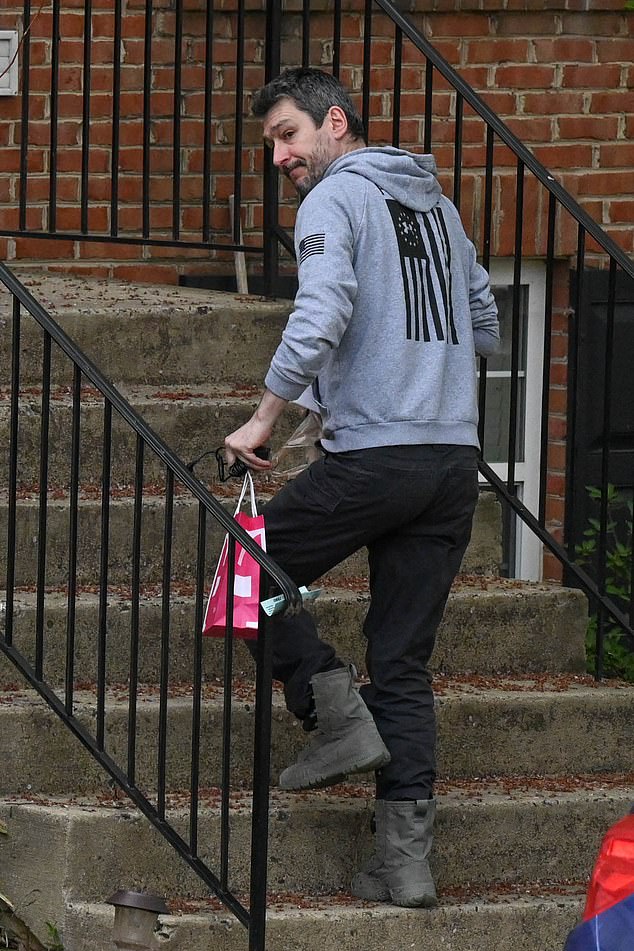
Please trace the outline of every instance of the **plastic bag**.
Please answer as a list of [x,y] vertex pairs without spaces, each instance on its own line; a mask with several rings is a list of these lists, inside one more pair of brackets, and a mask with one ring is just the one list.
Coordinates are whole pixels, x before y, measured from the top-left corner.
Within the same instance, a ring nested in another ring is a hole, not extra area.
[[322,425],[321,416],[313,411],[308,411],[307,414],[286,442],[272,457],[273,472],[286,477],[290,479],[294,477],[323,455],[318,443],[322,435]]

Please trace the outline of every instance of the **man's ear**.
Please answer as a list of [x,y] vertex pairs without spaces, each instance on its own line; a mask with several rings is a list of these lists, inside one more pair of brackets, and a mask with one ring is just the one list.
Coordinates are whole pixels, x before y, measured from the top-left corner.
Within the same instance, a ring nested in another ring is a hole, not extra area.
[[334,137],[338,140],[342,139],[348,132],[348,121],[344,111],[341,107],[334,105],[336,106],[331,106],[328,112],[328,117]]

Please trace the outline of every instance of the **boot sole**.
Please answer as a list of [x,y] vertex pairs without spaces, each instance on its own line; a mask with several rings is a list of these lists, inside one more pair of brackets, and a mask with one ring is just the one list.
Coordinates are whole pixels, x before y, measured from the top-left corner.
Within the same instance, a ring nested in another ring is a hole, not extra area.
[[405,897],[401,899],[398,899],[391,895],[391,903],[397,906],[408,908],[432,908],[437,906],[438,902],[436,895],[421,895],[410,897]]
[[[317,775],[295,779],[284,779],[286,770],[279,776],[279,787],[285,790],[298,790],[323,788],[343,782],[349,775],[378,769],[390,763],[390,755],[384,750],[372,757],[352,763],[336,773],[321,773]],[[294,771],[294,766],[288,768]]]

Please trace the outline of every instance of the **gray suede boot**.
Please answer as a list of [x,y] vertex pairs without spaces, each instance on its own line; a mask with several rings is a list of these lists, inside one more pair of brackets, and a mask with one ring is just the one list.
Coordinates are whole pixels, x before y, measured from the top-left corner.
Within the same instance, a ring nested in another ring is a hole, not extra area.
[[433,840],[432,832],[436,805],[434,799],[397,802],[377,800],[375,805],[376,837],[375,852],[368,862],[354,877],[351,884],[352,894],[358,898],[374,901],[390,901],[394,904],[405,907],[434,907],[438,902],[428,860]]
[[283,771],[279,779],[280,788],[288,790],[315,788],[341,782],[348,774],[378,769],[390,762],[390,755],[379,734],[372,716],[361,697],[353,682],[353,668],[344,667],[314,675],[311,681],[317,718],[317,729],[308,745],[299,755],[297,762]]

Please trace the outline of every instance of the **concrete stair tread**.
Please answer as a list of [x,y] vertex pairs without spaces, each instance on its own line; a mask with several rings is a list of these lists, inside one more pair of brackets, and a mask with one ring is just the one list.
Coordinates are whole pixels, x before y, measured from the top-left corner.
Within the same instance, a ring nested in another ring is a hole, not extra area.
[[[439,635],[435,679],[439,728],[438,835],[433,857],[441,891],[440,908],[430,914],[356,902],[343,893],[358,849],[369,849],[373,784],[357,782],[299,796],[271,788],[270,901],[267,951],[403,951],[561,951],[567,932],[579,919],[584,887],[602,834],[634,799],[634,751],[631,744],[634,686],[611,682],[599,684],[581,674],[587,610],[580,592],[478,577],[469,572],[494,572],[501,561],[499,505],[489,491],[481,500],[464,581],[452,590],[446,621],[455,633]],[[1,663],[0,677],[0,755],[4,776],[0,816],[11,815],[11,833],[33,834],[35,855],[26,858],[3,840],[3,884],[16,862],[31,920],[58,922],[68,951],[103,951],[109,940],[113,910],[101,901],[117,887],[140,887],[169,896],[173,914],[160,921],[160,944],[172,951],[247,951],[246,932],[227,911],[201,894],[201,884],[128,800],[113,794],[112,783],[32,690],[8,689],[10,662]],[[37,274],[22,272],[35,295],[146,419],[186,461],[215,446],[250,413],[291,304],[211,291]],[[102,400],[88,385],[82,391],[81,585],[78,602],[76,717],[90,733],[95,729],[94,661],[98,533]],[[24,314],[22,357],[19,568],[15,607],[15,644],[33,645],[35,599],[32,589],[37,513],[41,335],[34,321]],[[237,852],[236,890],[246,899],[254,694],[245,650],[238,645],[233,705],[231,850]],[[205,641],[205,681],[202,710],[200,841],[213,857],[218,827],[219,737],[223,691],[210,658],[222,655],[222,642]],[[109,600],[109,684],[107,697],[106,750],[123,766],[127,753],[126,663],[113,660],[118,650],[125,661],[128,566],[113,564]],[[167,811],[181,829],[187,826],[187,793],[192,701],[188,660],[175,661],[168,708]],[[159,461],[147,452],[145,501],[142,656],[157,652],[164,471]],[[67,538],[67,485],[70,364],[54,347],[50,450],[49,537]],[[357,557],[322,583],[327,588],[315,606],[323,632],[331,631],[335,617],[348,632],[332,639],[347,659],[352,642],[362,657],[361,618],[368,602],[364,559]],[[193,589],[190,583],[196,507],[186,494],[177,495],[171,625],[172,659],[191,646]],[[116,421],[111,532],[116,558],[128,551],[135,437]],[[137,781],[141,789],[155,789],[159,701],[149,664],[137,695]],[[49,541],[45,674],[63,671],[65,551]],[[307,740],[275,688],[273,709],[272,780]],[[10,332],[0,339],[0,449],[7,446]],[[229,508],[236,496],[236,485],[215,483],[215,459],[208,457],[195,472]],[[0,315],[11,324],[10,296],[0,292]],[[211,564],[222,534],[210,532],[208,559]],[[55,855],[61,857],[51,889],[45,879]],[[0,495],[0,522],[6,523],[6,493]],[[280,483],[260,483],[263,499]]]
[[[275,314],[283,310],[290,311],[289,301],[276,301],[255,295],[243,295],[222,291],[163,284],[135,283],[109,278],[87,278],[74,275],[52,274],[36,270],[16,268],[19,278],[53,317],[60,318],[67,314],[80,314],[85,321],[95,317],[106,321],[120,315],[136,323],[149,315],[166,316],[176,313],[189,317],[216,312],[242,314],[256,310]],[[0,315],[11,316],[11,299],[2,287],[0,295]]]
[[[565,598],[577,598],[578,593],[576,589],[565,588],[555,582],[539,582],[514,579],[491,575],[471,575],[461,574],[456,577],[450,593],[450,598],[505,598],[514,599],[520,596],[536,594],[561,596]],[[363,575],[344,579],[329,575],[317,580],[309,587],[321,589],[320,600],[330,600],[342,603],[370,601],[367,576]],[[171,576],[171,590],[175,599],[188,600],[195,592],[195,585],[190,580]],[[23,585],[14,587],[14,603],[30,607],[36,603],[36,585]],[[118,585],[108,585],[108,603],[130,603],[130,586]],[[46,587],[46,596],[51,604],[66,603],[67,586],[61,584]],[[98,601],[98,585],[78,585],[76,598],[89,604]],[[161,585],[140,585],[140,600],[144,602],[160,602]],[[0,589],[0,601],[6,600],[6,590]]]
[[[553,584],[512,581],[492,576],[462,574],[452,588],[430,667],[453,674],[466,670],[486,674],[509,671],[579,673],[586,671],[584,644],[588,605],[580,591]],[[361,674],[365,672],[365,643],[362,632],[369,603],[367,580],[362,564],[350,565],[351,574],[328,575],[313,584],[324,591],[310,606],[321,632],[343,658],[354,663]],[[190,575],[184,579],[173,575],[170,596],[170,635],[172,646],[172,676],[178,679],[192,678],[195,616],[195,588]],[[99,628],[99,596],[97,584],[80,584],[75,602],[77,678],[96,678],[96,641]],[[108,590],[109,679],[123,680],[129,669],[130,585],[113,583]],[[47,585],[46,604],[47,627],[45,676],[52,682],[64,681],[67,600],[66,585]],[[140,678],[146,682],[158,678],[157,653],[151,648],[162,625],[162,583],[142,585],[140,605],[142,646]],[[16,645],[29,657],[33,657],[37,601],[33,586],[22,585],[14,591],[14,637]],[[207,677],[220,676],[224,670],[223,641],[204,639],[204,672]],[[254,664],[242,642],[236,642],[234,670],[253,677]],[[0,667],[0,684],[14,681],[6,665]],[[0,591],[0,602],[7,599]]]
[[[191,386],[160,384],[120,384],[117,388],[121,395],[132,405],[140,407],[145,405],[165,404],[171,407],[184,404],[209,404],[257,403],[262,392],[261,388],[253,384],[244,384],[232,386],[227,382]],[[53,406],[72,407],[72,389],[68,384],[51,385],[50,396]],[[83,385],[81,391],[81,401],[82,409],[101,406],[103,402],[103,394],[91,385]],[[20,389],[18,405],[39,404],[43,392],[39,386],[27,386]],[[11,389],[7,386],[0,386],[0,413],[8,411]]]
[[[634,771],[626,773],[593,773],[555,776],[549,775],[484,776],[461,780],[439,778],[435,785],[438,813],[458,809],[479,810],[506,805],[540,803],[555,806],[572,802],[587,803],[591,801],[610,800],[627,804],[634,798]],[[374,782],[351,782],[337,784],[327,788],[293,792],[271,787],[269,795],[271,812],[283,809],[306,813],[317,809],[372,810],[375,788]],[[133,801],[123,793],[46,795],[33,792],[0,796],[1,806],[41,807],[69,815],[101,812],[105,816],[114,810],[137,811]],[[220,814],[222,787],[216,786],[198,789],[199,813],[212,816]],[[166,808],[172,816],[185,815],[189,813],[190,789],[170,790],[166,795]],[[249,812],[252,796],[252,789],[232,787],[229,799],[229,811],[238,814]],[[146,790],[150,802],[156,801],[156,791]]]
[[[459,678],[437,676],[438,774],[443,779],[467,779],[484,775],[550,775],[634,772],[634,748],[631,742],[631,725],[634,714],[634,685],[609,681],[597,683],[587,676],[483,677],[465,675]],[[44,793],[89,792],[108,789],[108,778],[32,690],[0,691],[0,758],[5,766],[4,793],[21,792],[28,785]],[[180,752],[191,747],[192,691],[190,683],[171,684],[167,711],[167,789],[181,789],[189,783],[189,757]],[[232,705],[232,779],[236,785],[250,785],[253,744],[254,692],[251,682],[235,681]],[[160,707],[157,686],[139,686],[136,716],[137,781],[141,788],[150,788],[156,781],[157,742]],[[214,786],[220,782],[222,702],[222,685],[211,682],[204,687],[201,709],[201,786]],[[279,688],[274,691],[272,719],[271,770],[273,781],[308,742],[299,722],[286,711]],[[117,763],[126,764],[128,727],[128,686],[108,688],[106,707],[106,749]],[[76,690],[75,717],[91,735],[95,729],[96,696],[93,691]],[[47,742],[36,758],[28,753],[29,745],[46,734]]]
[[[261,383],[292,307],[290,301],[277,301],[250,295],[242,295],[174,286],[156,286],[95,279],[20,273],[35,296],[109,379],[133,383],[173,381],[178,385],[222,379]],[[22,380],[36,383],[41,379],[41,334],[35,322],[25,315],[22,324]],[[9,377],[10,332],[0,337],[0,379],[5,383]],[[54,351],[53,378],[55,382],[68,382],[71,376],[70,362]],[[11,322],[11,297],[0,288],[0,314],[8,327]]]
[[[485,703],[491,698],[525,699],[526,703],[541,703],[544,698],[579,699],[605,698],[611,701],[616,697],[634,703],[634,684],[613,678],[597,681],[589,675],[564,674],[556,675],[547,672],[541,675],[482,676],[475,674],[451,675],[436,674],[433,681],[434,691],[440,705],[465,698]],[[10,689],[0,688],[0,705],[43,703],[34,689],[22,685]],[[232,701],[234,705],[246,704],[250,709],[255,699],[254,682],[236,679],[232,686]],[[193,686],[188,682],[171,682],[168,689],[168,697],[174,708],[183,705],[189,706]],[[96,685],[82,682],[77,685],[74,696],[77,710],[95,705]],[[106,685],[106,703],[112,707],[127,705],[128,685],[123,683]],[[209,704],[222,704],[224,688],[221,681],[203,683],[203,702]],[[159,684],[139,684],[137,693],[140,702],[150,704],[158,703]],[[273,713],[286,712],[281,685],[273,683]],[[364,679],[359,677],[358,682],[363,683]]]
[[[583,889],[567,883],[554,884],[533,894],[532,886],[510,892],[485,891],[465,897],[441,896],[439,907],[432,911],[408,910],[384,904],[359,903],[342,896],[333,896],[314,902],[307,901],[302,894],[272,894],[267,917],[267,951],[315,951],[336,948],[340,951],[401,951],[407,947],[416,951],[437,951],[440,947],[454,951],[541,951],[561,951],[568,931],[579,921],[583,907]],[[248,942],[245,929],[227,913],[206,905],[173,904],[174,915],[160,918],[157,933],[161,945],[174,951],[246,951]],[[111,931],[114,912],[110,905],[71,902],[68,907],[67,924],[64,933],[68,940],[80,938],[82,951],[103,951],[103,936]]]
[[[479,794],[469,795],[461,785],[441,784],[434,846],[430,862],[441,894],[455,895],[483,892],[497,884],[508,890],[525,882],[586,882],[605,830],[629,811],[633,788],[631,775],[599,777],[575,784],[564,781],[532,784],[529,776],[522,778],[523,790],[504,790],[504,778],[479,782]],[[71,900],[96,901],[115,887],[131,887],[188,900],[205,896],[205,887],[128,799],[96,797],[29,797],[0,798],[0,817],[9,831],[3,842],[3,882],[17,902],[27,895],[24,869],[46,867],[43,856],[54,859],[57,877],[49,887]],[[289,795],[273,790],[270,805],[268,881],[270,892],[300,892],[308,898],[348,889],[353,873],[372,851],[370,822],[373,806],[371,787],[339,787],[332,790]],[[235,792],[230,813],[229,885],[238,894],[248,889],[251,838],[250,791]],[[198,814],[199,855],[213,871],[218,868],[221,817],[215,790],[203,792]],[[167,801],[166,818],[187,841],[188,837],[186,792]],[[29,881],[28,894],[32,893],[38,881]]]

